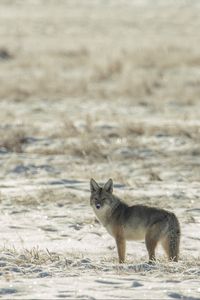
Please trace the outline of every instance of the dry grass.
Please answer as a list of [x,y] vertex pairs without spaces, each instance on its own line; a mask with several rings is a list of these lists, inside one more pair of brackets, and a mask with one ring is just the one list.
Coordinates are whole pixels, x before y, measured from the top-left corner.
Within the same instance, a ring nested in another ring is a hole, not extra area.
[[1,253],[2,255],[6,255],[10,254],[13,262],[16,266],[23,266],[24,264],[41,265],[45,265],[59,260],[60,258],[59,254],[53,253],[51,253],[47,248],[46,251],[42,250],[39,249],[39,247],[35,247],[31,249],[24,249],[21,251],[16,250],[18,249],[13,248],[9,248],[3,247],[5,248],[1,249]]
[[112,80],[118,76],[118,78],[121,74],[123,70],[123,61],[120,57],[119,59],[114,59],[113,61],[109,62],[109,61],[104,63],[103,65],[95,66],[94,68],[95,70],[93,76],[91,77],[91,81],[101,82],[104,81],[108,81]]
[[[193,53],[188,49],[164,47],[160,48],[145,48],[140,51],[135,50],[124,55],[123,50],[117,59],[114,52],[110,52],[107,60],[101,59],[97,66],[95,53],[90,53],[89,49],[85,47],[84,51],[80,48],[63,52],[62,49],[56,53],[49,53],[47,57],[40,54],[39,60],[33,57],[19,57],[21,58],[14,57],[2,66],[2,73],[7,74],[10,68],[14,68],[13,72],[17,72],[20,65],[20,76],[13,77],[9,83],[5,75],[0,94],[1,98],[12,99],[15,101],[20,102],[31,100],[36,97],[44,97],[49,100],[54,100],[61,97],[80,97],[101,99],[103,95],[113,101],[117,98],[133,99],[135,102],[144,101],[149,102],[148,98],[151,97],[151,101],[156,102],[152,97],[159,93],[163,96],[168,88],[170,98],[181,99],[182,103],[194,104],[198,100],[199,88],[199,82],[196,76],[192,77],[190,72],[184,72],[184,68],[191,69],[191,72],[196,72],[194,69],[198,68],[200,59],[198,55]],[[25,86],[21,79],[28,70],[28,74]],[[174,80],[173,72],[176,72],[176,83]],[[80,75],[84,71],[84,78]],[[79,74],[77,67],[81,69]],[[75,64],[71,64],[74,60]]]
[[22,153],[23,151],[23,146],[26,141],[26,133],[23,127],[13,128],[8,126],[0,129],[0,149],[3,151],[13,152]]
[[[163,278],[173,280],[185,280],[194,279],[198,280],[199,276],[199,268],[200,266],[198,258],[190,257],[181,257],[179,263],[169,263],[165,258],[158,258],[156,264],[150,267],[145,261],[145,258],[134,258],[134,265],[132,258],[127,257],[127,262],[123,265],[119,265],[113,257],[102,257],[100,262],[96,263],[94,260],[93,262],[88,258],[84,258],[84,254],[77,252],[66,252],[64,255],[59,253],[51,252],[47,249],[44,251],[36,247],[29,249],[25,249],[18,251],[14,248],[4,248],[1,251],[1,255],[9,257],[9,262],[15,266],[23,268],[25,272],[26,266],[31,267],[38,266],[42,267],[54,265],[54,272],[69,272],[73,273],[87,271],[89,264],[90,266],[90,272],[94,272],[97,273],[102,271],[106,266],[106,273],[112,273],[122,275],[133,273],[153,278]],[[8,277],[8,271],[4,275]],[[59,263],[56,268],[55,262]],[[88,264],[85,264],[86,260]],[[63,269],[60,269],[61,265]]]
[[[34,16],[30,16],[30,21],[26,28],[22,27],[19,19],[15,20],[20,33],[13,33],[14,37],[11,47],[5,34],[6,29],[12,31],[10,19],[5,19],[1,31],[3,37],[1,43],[0,56],[2,87],[0,93],[0,98],[21,102],[34,101],[37,97],[42,97],[51,102],[63,98],[71,98],[84,97],[84,99],[97,99],[102,100],[102,95],[115,102],[117,97],[123,103],[124,99],[138,103],[157,103],[157,95],[161,96],[164,102],[174,99],[180,103],[192,105],[198,101],[199,89],[198,69],[200,64],[200,59],[197,42],[195,38],[196,26],[193,35],[188,33],[193,29],[193,22],[188,22],[188,32],[183,35],[178,27],[175,35],[167,35],[165,31],[161,39],[157,28],[149,20],[149,10],[144,8],[138,13],[133,8],[127,13],[127,24],[118,18],[121,12],[116,8],[115,21],[124,32],[128,31],[134,42],[129,44],[128,39],[120,38],[114,43],[114,27],[110,27],[105,46],[102,48],[98,46],[105,41],[101,31],[95,27],[91,29],[89,24],[86,24],[88,30],[91,34],[86,35],[81,25],[84,20],[84,16],[80,14],[76,25],[79,29],[78,37],[72,48],[73,31],[66,34],[67,27],[63,29],[63,25],[67,21],[64,13],[66,4],[62,3],[61,7],[56,8],[59,18],[54,20],[51,25],[53,31],[58,32],[58,41],[62,39],[62,43],[50,39],[48,13],[42,5],[41,12],[42,18],[37,20],[36,27]],[[21,7],[21,17],[26,19],[26,11],[31,3],[24,3]],[[27,30],[31,32],[34,43],[28,39]],[[135,29],[143,31],[144,37],[136,34]],[[170,20],[170,13],[166,12],[165,20]],[[161,17],[157,22],[164,28]],[[155,8],[154,15],[159,14],[159,8]],[[136,25],[128,24],[134,18]],[[101,27],[100,19],[96,18],[96,22]],[[109,20],[109,15],[105,15],[105,22]],[[143,18],[142,22],[137,17],[141,14]],[[149,31],[142,30],[145,26],[149,27]],[[155,37],[155,42],[152,46],[152,37]],[[97,39],[93,42],[93,33]],[[95,7],[90,7],[95,14]],[[182,18],[177,11],[177,18]],[[12,67],[12,76],[9,75]],[[48,33],[43,36],[43,31]],[[188,38],[188,44],[184,43]],[[192,14],[192,10],[187,13]]]
[[[106,149],[112,151],[117,144],[123,146],[129,145],[133,147],[133,141],[136,146],[142,145],[142,140],[137,139],[137,137],[151,137],[153,138],[158,136],[169,137],[182,137],[197,142],[200,134],[199,125],[197,124],[190,125],[182,123],[161,123],[157,125],[153,123],[143,122],[129,122],[123,123],[121,122],[110,128],[106,129],[97,127],[95,119],[88,121],[87,118],[81,121],[85,124],[81,127],[78,127],[72,120],[64,121],[62,125],[56,129],[49,131],[46,137],[52,139],[52,141],[49,145],[45,145],[45,149],[38,148],[34,153],[59,154],[70,153],[84,158],[90,156],[107,158]],[[29,137],[37,138],[42,136],[43,132],[39,130],[35,131],[35,136],[30,135],[34,133],[33,128],[26,129],[23,125],[14,127],[7,126],[0,129],[0,139],[1,137],[0,147],[6,151],[15,152],[21,152],[26,151],[24,145]],[[61,148],[59,145],[59,149],[54,149],[56,140],[64,141]]]
[[84,203],[88,201],[88,198],[78,194],[75,192],[68,191],[65,187],[66,186],[61,187],[57,188],[40,187],[35,191],[30,193],[24,192],[19,195],[10,195],[9,198],[6,195],[0,194],[0,203],[7,203],[8,201],[13,204],[17,207],[24,206],[27,208],[33,208],[43,206],[47,206],[51,204],[54,204],[60,207],[64,206],[68,206],[81,203]]
[[[36,154],[51,156],[58,155],[68,155],[76,160],[87,161],[91,163],[99,162],[122,161],[126,155],[126,159],[142,159],[146,154],[146,150],[151,156],[158,155],[161,157],[174,157],[178,152],[180,158],[189,155],[193,157],[199,154],[198,148],[200,131],[198,123],[189,125],[183,122],[162,122],[158,125],[153,122],[149,122],[139,121],[141,122],[126,121],[114,122],[112,126],[102,127],[98,125],[98,120],[92,119],[86,116],[86,118],[81,120],[82,125],[78,125],[72,120],[60,121],[60,126],[44,132],[43,128],[27,128],[23,126],[15,127],[5,127],[0,130],[1,139],[0,144],[1,151],[10,152]],[[161,140],[168,139],[169,137],[173,143],[179,142],[178,146],[169,152],[166,152]],[[156,175],[153,169],[149,174],[149,180],[158,180],[162,179],[159,174]],[[40,143],[40,138],[48,140],[46,143]],[[29,137],[34,141],[29,143]]]
[[134,122],[126,123],[124,127],[121,126],[122,130],[126,131],[123,134],[127,136],[130,135],[134,135],[139,136],[143,135],[148,136],[153,136],[160,135],[165,136],[178,137],[182,136],[188,138],[198,138],[200,133],[199,126],[199,124],[192,124],[189,126],[185,122],[185,125],[184,122],[174,121],[174,125],[173,122],[160,122],[159,124],[146,122]]

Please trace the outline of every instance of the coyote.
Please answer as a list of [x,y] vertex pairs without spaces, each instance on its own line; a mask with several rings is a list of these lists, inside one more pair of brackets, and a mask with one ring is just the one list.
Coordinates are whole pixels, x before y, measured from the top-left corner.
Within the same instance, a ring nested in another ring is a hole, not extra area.
[[116,196],[113,193],[113,182],[111,178],[105,183],[103,187],[99,186],[97,182],[92,178],[90,181],[90,188],[91,192],[90,203],[96,215],[99,220],[107,230],[109,234],[115,238],[118,252],[119,263],[124,263],[125,259],[126,240],[138,240],[145,239],[145,242],[149,257],[149,263],[155,262],[155,249],[159,241],[162,245],[167,254],[170,261],[178,261],[180,238],[180,227],[179,222],[175,214],[166,210],[142,205],[137,205],[129,206]]

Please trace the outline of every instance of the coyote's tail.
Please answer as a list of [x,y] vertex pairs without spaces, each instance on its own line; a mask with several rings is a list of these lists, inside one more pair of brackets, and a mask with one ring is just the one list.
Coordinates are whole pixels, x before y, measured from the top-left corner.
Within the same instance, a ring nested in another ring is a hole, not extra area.
[[175,214],[171,213],[169,217],[169,221],[168,236],[168,251],[169,259],[174,261],[178,261],[179,255],[180,236],[181,233],[180,226],[179,222]]

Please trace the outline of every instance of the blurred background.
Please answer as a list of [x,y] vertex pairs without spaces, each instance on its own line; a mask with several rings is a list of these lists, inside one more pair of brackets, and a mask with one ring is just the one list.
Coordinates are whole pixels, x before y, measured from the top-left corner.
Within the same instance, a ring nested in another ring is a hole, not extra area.
[[[96,172],[90,163],[96,163],[94,168],[99,169],[99,162],[105,163],[102,172],[98,173],[100,179],[111,175],[123,181],[130,171],[120,170],[120,174],[113,174],[118,168],[110,171],[110,164],[114,161],[124,164],[128,160],[137,164],[138,159],[146,160],[148,167],[154,167],[151,159],[159,156],[158,164],[172,156],[170,163],[177,165],[181,157],[185,161],[194,154],[196,160],[199,153],[200,89],[200,16],[200,1],[131,0],[108,1],[92,0],[37,0],[17,1],[1,0],[0,5],[0,95],[0,149],[2,153],[23,153],[34,155],[52,157],[51,168],[42,171],[49,175],[55,166],[55,174],[66,171],[69,177],[89,177]],[[41,171],[37,166],[31,166],[27,156],[17,163],[8,156],[4,156],[1,176],[12,175],[12,171],[17,169],[17,174],[33,175]],[[188,175],[200,177],[194,170],[197,166],[196,162],[191,174],[186,166],[182,166],[188,181]],[[59,155],[66,155],[66,165],[58,159]],[[164,164],[160,171],[165,173],[168,165]]]

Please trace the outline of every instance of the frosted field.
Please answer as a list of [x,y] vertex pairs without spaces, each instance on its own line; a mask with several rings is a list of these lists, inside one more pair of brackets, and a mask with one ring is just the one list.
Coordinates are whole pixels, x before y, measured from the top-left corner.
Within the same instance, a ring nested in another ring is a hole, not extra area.
[[[89,299],[171,299],[196,300],[200,298],[200,80],[200,1],[135,1],[102,1],[98,0],[70,1],[58,0],[16,1],[1,0],[0,8],[0,171],[0,299],[44,299],[48,298]],[[114,241],[97,221],[89,204],[89,181],[91,177],[103,183],[110,177],[114,179],[114,193],[130,204],[138,203],[161,207],[175,212],[180,221],[182,232],[180,260],[177,264],[168,262],[161,248],[157,249],[158,261],[153,267],[147,264],[147,253],[144,242],[129,242],[127,246],[127,263],[119,265]]]

